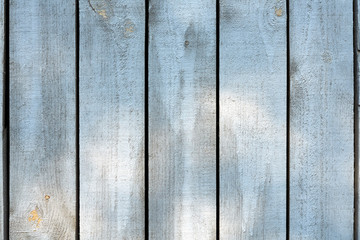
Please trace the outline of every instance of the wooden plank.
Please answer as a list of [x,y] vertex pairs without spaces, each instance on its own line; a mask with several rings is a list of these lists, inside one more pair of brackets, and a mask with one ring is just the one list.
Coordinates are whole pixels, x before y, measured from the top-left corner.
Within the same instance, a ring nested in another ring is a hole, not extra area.
[[354,104],[353,47],[353,1],[327,0],[300,1],[290,0],[290,9],[291,96],[290,105],[290,239],[352,239],[353,235],[354,179]]
[[220,237],[226,239],[285,239],[286,229],[286,97],[287,93],[286,76],[286,2],[282,0],[262,0],[254,2],[250,1],[222,0],[220,7],[220,175]]
[[144,113],[144,59],[145,9],[144,0],[97,1],[80,0],[80,7],[80,237],[86,239],[144,239],[144,226],[145,220],[144,205]]
[[75,173],[75,78],[75,7],[73,1],[10,0],[10,139],[10,239],[75,239],[75,202],[76,198]]
[[149,223],[150,239],[215,239],[216,233],[216,26],[216,0],[182,1],[173,1],[151,0],[149,12],[149,137]]

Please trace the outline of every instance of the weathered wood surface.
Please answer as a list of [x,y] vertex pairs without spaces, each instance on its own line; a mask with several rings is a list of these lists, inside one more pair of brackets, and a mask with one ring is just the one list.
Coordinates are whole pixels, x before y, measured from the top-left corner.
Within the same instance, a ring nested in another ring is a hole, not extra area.
[[104,1],[100,0],[80,0],[80,7],[80,174],[80,237],[84,239],[144,239],[144,225],[145,221],[144,212],[144,119],[144,48],[145,8],[143,0]]
[[216,233],[216,26],[216,0],[180,1],[173,1],[151,0],[149,10],[149,183],[149,223],[150,239],[215,239]]
[[[149,239],[216,239],[216,0],[178,1],[150,0],[148,10],[143,0],[80,0],[80,81],[79,85],[80,141],[80,237],[86,239],[145,239],[145,154],[145,43],[149,46],[149,83]],[[254,1],[220,0],[220,228],[220,239],[286,239],[286,178],[287,144],[289,149],[290,170],[289,239],[353,239],[354,228],[354,173],[354,120],[354,113],[353,2],[342,0],[289,0],[290,9],[288,17],[285,0],[266,0]],[[10,212],[10,239],[75,239],[76,229],[76,84],[75,1],[10,0]],[[290,86],[287,86],[287,58],[286,17],[290,21]],[[4,38],[4,2],[0,0],[0,43]],[[149,43],[145,42],[145,11],[149,11]],[[3,232],[3,198],[0,198],[0,236]],[[287,87],[290,87],[289,118],[287,122]],[[4,44],[0,44],[0,55],[3,56]],[[287,143],[287,124],[291,127]],[[0,179],[4,176],[0,161]],[[4,94],[0,88],[0,100]],[[5,185],[0,184],[0,193]]]
[[75,68],[75,6],[73,1],[10,0],[10,152],[10,239],[75,239],[75,202],[76,198],[75,173]]
[[353,235],[354,157],[354,132],[353,105],[354,101],[353,50],[353,1],[327,0],[302,1],[290,0],[290,48],[291,60],[290,141],[290,239],[352,239]]
[[286,229],[286,96],[287,92],[286,75],[286,7],[285,1],[272,0],[250,1],[240,2],[236,0],[221,0],[220,7],[220,237],[224,239],[285,239]]

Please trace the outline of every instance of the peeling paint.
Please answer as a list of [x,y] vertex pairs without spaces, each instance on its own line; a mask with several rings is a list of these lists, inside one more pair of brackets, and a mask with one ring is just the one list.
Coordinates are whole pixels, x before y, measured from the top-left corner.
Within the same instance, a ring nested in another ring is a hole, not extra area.
[[130,37],[133,32],[135,31],[135,25],[132,21],[128,20],[124,25],[124,36],[126,37]]
[[133,26],[129,26],[131,27],[126,28],[126,32],[133,32],[134,31]]
[[91,0],[88,0],[88,3],[91,8],[93,11],[101,16],[106,19],[107,18],[108,18],[107,14],[105,9],[97,10],[98,8],[102,8],[107,6],[105,5],[100,6],[102,7],[96,6],[98,7],[94,7],[90,1]]
[[106,19],[107,18],[106,11],[105,10],[101,10],[97,12],[98,14],[102,16],[102,17]]
[[32,223],[36,224],[36,228],[39,228],[40,227],[40,223],[42,220],[39,216],[37,211],[36,209],[30,212],[30,217],[28,219],[29,222],[34,222]]

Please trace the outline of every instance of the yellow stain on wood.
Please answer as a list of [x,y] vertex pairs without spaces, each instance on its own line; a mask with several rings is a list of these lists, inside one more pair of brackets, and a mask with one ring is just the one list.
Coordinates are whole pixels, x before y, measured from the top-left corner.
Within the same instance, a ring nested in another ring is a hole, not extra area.
[[282,9],[281,8],[277,9],[279,8],[275,8],[275,14],[278,16],[282,16]]
[[134,32],[134,28],[135,27],[132,26],[128,27],[125,29],[127,33],[131,33]]
[[123,33],[126,38],[131,36],[134,31],[135,33],[135,26],[133,22],[132,21],[128,21],[124,24],[123,28],[124,26],[124,31]]
[[101,10],[97,12],[99,13],[98,14],[102,16],[102,17],[106,19],[107,18],[106,11],[105,10]]
[[39,216],[37,211],[36,209],[30,212],[30,214],[31,215],[28,219],[29,222],[34,222],[32,223],[36,224],[36,228],[39,228],[40,223],[42,220]]

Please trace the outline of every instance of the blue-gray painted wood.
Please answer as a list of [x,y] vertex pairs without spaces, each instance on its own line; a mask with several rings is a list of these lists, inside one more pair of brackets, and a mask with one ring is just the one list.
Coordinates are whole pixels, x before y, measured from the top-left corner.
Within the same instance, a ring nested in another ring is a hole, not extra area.
[[287,94],[286,39],[286,2],[281,0],[242,1],[233,0],[220,0],[220,7],[220,238],[225,239],[285,239],[286,233],[286,98]]
[[151,0],[149,12],[149,137],[149,223],[150,239],[215,239],[216,233],[216,26],[216,0],[175,1]]
[[10,150],[10,239],[75,239],[75,203],[76,197],[75,154],[76,150],[75,137],[75,2],[71,1],[10,0]]
[[353,53],[353,1],[333,0],[324,1],[320,0],[304,1],[290,0],[290,7],[290,69],[291,79],[290,122],[290,239],[352,239],[353,235],[354,179],[354,88]]
[[102,0],[80,0],[80,7],[80,174],[80,238],[85,239],[144,239],[145,208],[144,195],[144,133],[144,71],[145,67],[144,62],[145,7],[143,0],[122,0],[118,1]]
[[[216,0],[176,1],[149,0],[149,233],[150,239],[215,239],[216,231]],[[286,98],[287,94],[286,59],[286,22],[287,12],[285,0],[264,0],[256,1],[220,0],[220,238],[225,239],[286,239]],[[10,239],[75,239],[76,178],[75,63],[75,2],[64,1],[10,0]],[[145,23],[145,1],[80,0],[80,234],[82,239],[145,239],[144,163]],[[354,147],[353,2],[343,0],[290,0],[290,186],[290,239],[352,239],[354,219]],[[0,43],[4,37],[4,3],[0,0]],[[3,198],[0,198],[0,234],[3,234]],[[0,160],[0,179],[3,164]],[[0,44],[0,57],[4,46]]]

